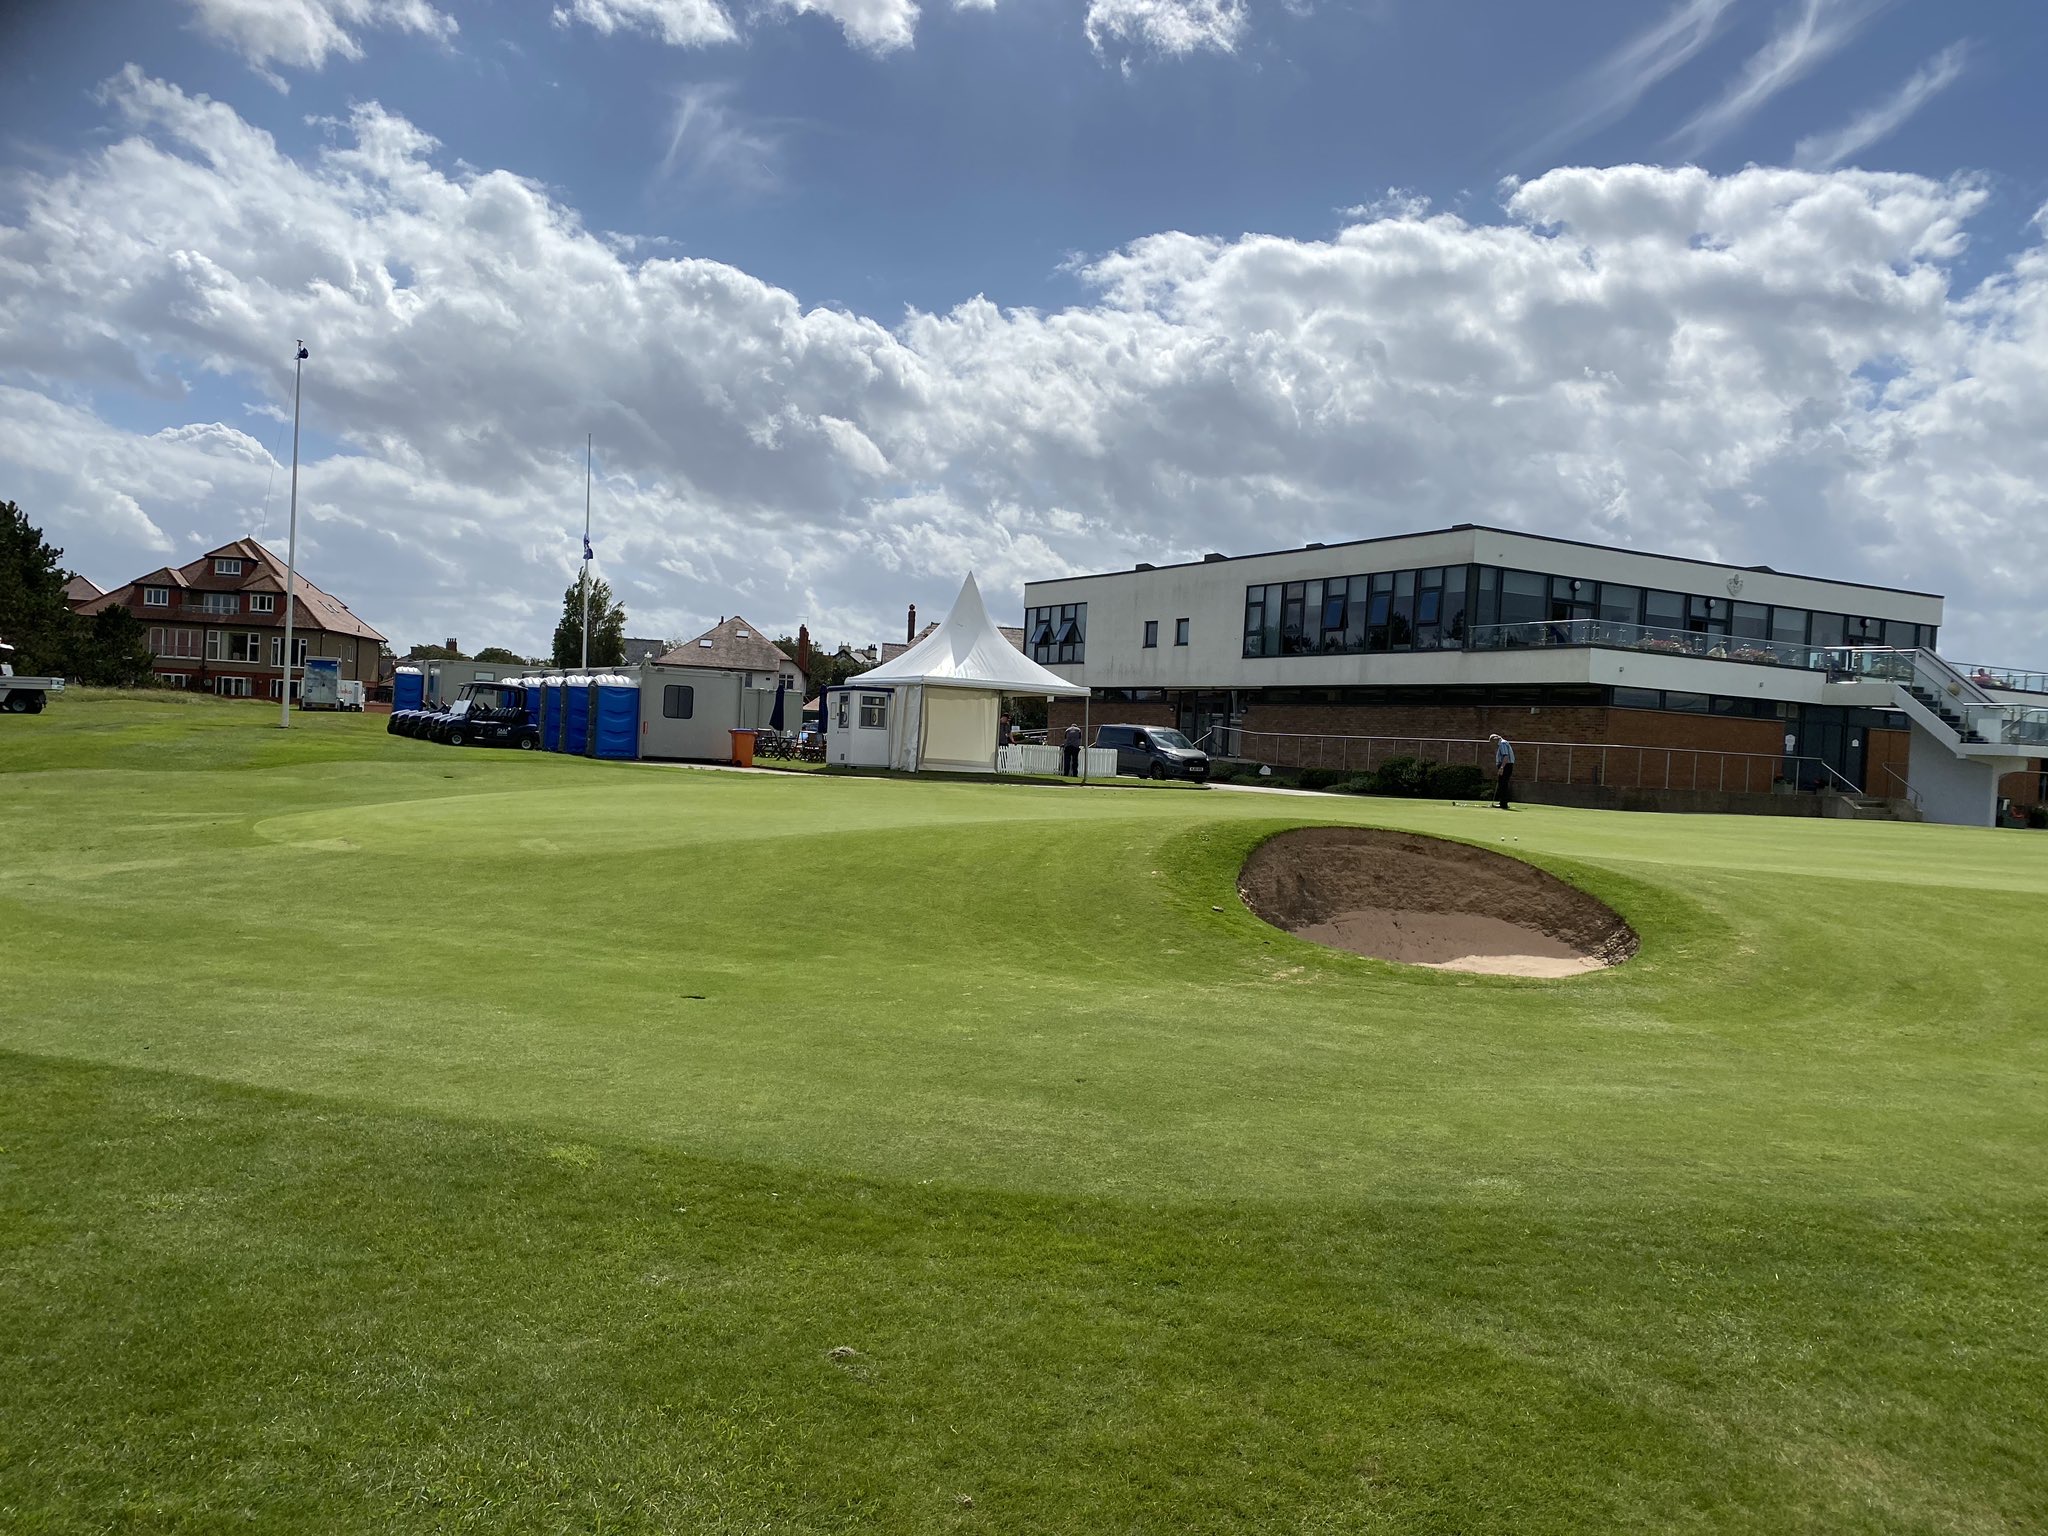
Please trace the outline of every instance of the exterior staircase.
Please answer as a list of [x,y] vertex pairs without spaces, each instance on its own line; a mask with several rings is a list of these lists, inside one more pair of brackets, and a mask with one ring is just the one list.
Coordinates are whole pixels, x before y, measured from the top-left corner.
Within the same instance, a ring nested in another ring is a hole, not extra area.
[[1928,689],[1916,678],[1913,682],[1900,685],[1907,694],[1939,718],[1963,744],[1988,745],[1985,737],[1970,725],[1966,718],[1953,710],[1936,694]]

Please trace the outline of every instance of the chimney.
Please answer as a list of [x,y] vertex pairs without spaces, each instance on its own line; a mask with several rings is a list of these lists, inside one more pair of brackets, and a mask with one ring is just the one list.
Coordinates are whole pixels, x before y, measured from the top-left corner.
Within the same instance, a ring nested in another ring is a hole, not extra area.
[[917,612],[916,607],[913,602],[908,608],[906,635],[906,643],[914,642],[916,638],[917,624]]
[[446,638],[444,642],[444,647],[448,650],[452,652],[459,650],[457,639],[451,636]]

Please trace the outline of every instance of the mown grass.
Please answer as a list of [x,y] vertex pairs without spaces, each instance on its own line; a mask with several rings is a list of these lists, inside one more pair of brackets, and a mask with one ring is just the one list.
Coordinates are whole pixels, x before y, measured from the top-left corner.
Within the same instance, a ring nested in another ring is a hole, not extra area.
[[[0,736],[12,830],[0,853],[0,908],[15,966],[0,1012],[0,1529],[167,1530],[2025,1530],[2046,1524],[2041,910],[2048,860],[2025,835],[1886,825],[1472,810],[1412,803],[752,776],[451,750],[383,736],[379,718],[306,718],[287,736],[246,706],[69,699]],[[1614,901],[1644,934],[1642,956],[1617,972],[1551,984],[1406,971],[1306,946],[1255,921],[1234,898],[1236,863],[1270,829],[1310,821],[1374,821],[1469,837],[1537,860]]]

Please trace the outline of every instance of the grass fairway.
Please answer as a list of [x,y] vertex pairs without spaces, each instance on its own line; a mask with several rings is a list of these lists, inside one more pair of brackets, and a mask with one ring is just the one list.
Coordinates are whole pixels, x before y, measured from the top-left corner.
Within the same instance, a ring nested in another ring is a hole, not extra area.
[[[0,721],[0,1529],[10,1532],[1543,1531],[2023,1532],[2048,1528],[2047,837],[1923,826],[1465,809],[1407,802],[727,774],[442,748],[383,735],[381,717],[306,717],[287,735],[260,706],[64,696],[45,715]],[[1614,972],[1542,983],[1405,970],[1308,946],[1256,921],[1235,898],[1234,871],[1260,837],[1302,822],[1373,822],[1485,841],[1590,887],[1638,926],[1641,956]]]

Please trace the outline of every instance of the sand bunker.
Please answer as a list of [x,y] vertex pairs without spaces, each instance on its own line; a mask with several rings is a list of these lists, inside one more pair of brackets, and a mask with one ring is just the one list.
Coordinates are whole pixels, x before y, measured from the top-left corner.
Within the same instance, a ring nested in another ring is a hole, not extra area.
[[1356,827],[1313,827],[1280,833],[1253,851],[1240,874],[1240,895],[1258,916],[1307,940],[1382,959],[1448,970],[1534,977],[1566,976],[1617,964],[1635,954],[1639,938],[1618,914],[1590,895],[1522,861],[1469,845],[1406,833]]

